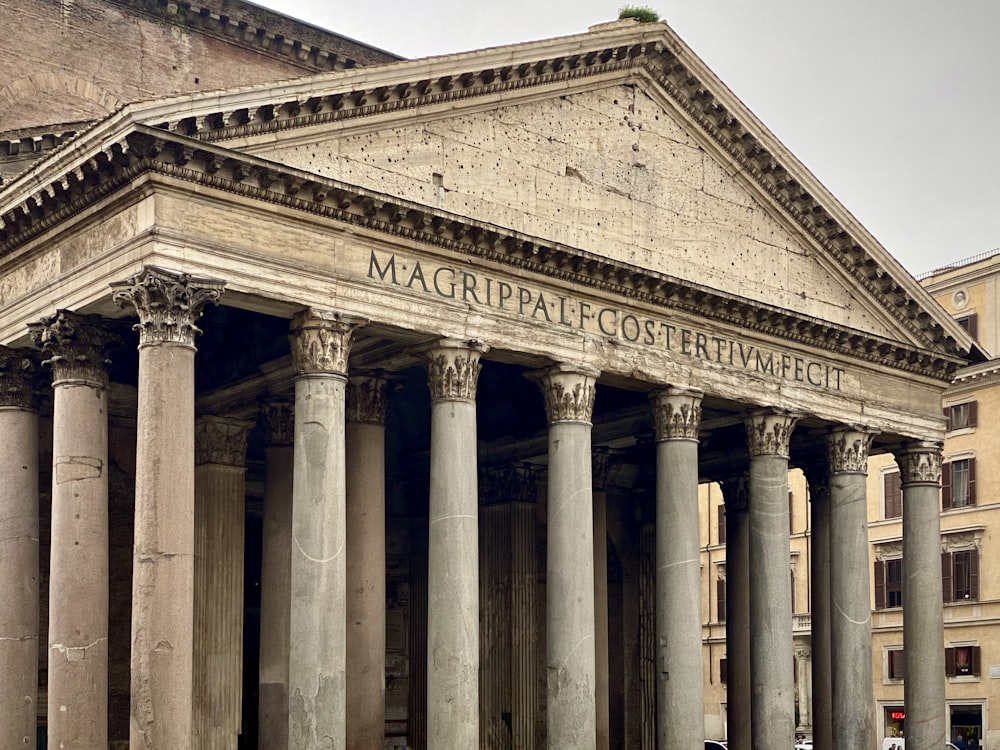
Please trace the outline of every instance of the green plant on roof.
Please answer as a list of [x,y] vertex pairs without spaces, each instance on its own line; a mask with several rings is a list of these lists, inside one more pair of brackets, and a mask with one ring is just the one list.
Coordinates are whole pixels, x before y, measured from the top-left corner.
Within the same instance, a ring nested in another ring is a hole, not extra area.
[[619,19],[634,18],[643,23],[650,23],[659,21],[659,14],[648,6],[635,6],[627,5],[620,8],[618,17]]

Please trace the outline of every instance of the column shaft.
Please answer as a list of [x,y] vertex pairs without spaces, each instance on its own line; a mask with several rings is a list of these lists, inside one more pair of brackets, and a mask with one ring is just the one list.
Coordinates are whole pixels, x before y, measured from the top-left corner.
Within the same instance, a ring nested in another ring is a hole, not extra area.
[[903,558],[904,650],[909,656],[906,660],[904,676],[904,701],[906,708],[906,750],[929,750],[943,747],[947,739],[944,666],[940,523],[941,447],[939,443],[915,443],[906,446],[896,457],[900,466],[903,497]]
[[751,723],[752,748],[782,748],[794,745],[794,683],[792,649],[792,620],[790,578],[788,483],[788,441],[795,419],[788,416],[768,413],[747,420],[750,453],[749,518],[749,561],[753,576],[750,597]]
[[833,747],[874,747],[875,737],[872,709],[874,702],[871,674],[872,655],[871,634],[871,598],[869,568],[866,487],[866,470],[870,435],[856,430],[835,430],[828,438],[830,473],[830,546],[838,552],[831,562],[831,639],[833,699]]
[[427,724],[428,747],[450,750],[468,750],[479,747],[480,722],[479,691],[480,638],[479,629],[479,567],[477,445],[475,390],[480,369],[479,358],[485,346],[443,340],[424,352],[431,395],[431,439],[428,535]]
[[609,663],[607,535],[607,497],[606,486],[609,457],[607,451],[598,449],[593,455],[593,476],[594,482],[593,503],[595,628],[596,692],[597,750],[608,750],[610,746]]
[[288,678],[290,641],[289,630],[291,592],[291,563],[293,468],[292,436],[294,429],[292,404],[285,402],[264,403],[263,412],[268,443],[265,453],[265,480],[263,506],[261,605],[258,730],[260,747],[270,750],[285,750],[288,746]]
[[811,613],[813,740],[815,750],[833,750],[833,716],[830,577],[831,559],[830,532],[830,500],[825,468],[820,477],[809,476],[811,507],[812,544],[811,577],[812,590]]
[[385,729],[386,569],[385,510],[385,379],[373,377],[351,378],[348,393],[348,418],[346,430],[347,502],[347,687],[347,747],[359,750],[381,750],[384,744]]
[[751,750],[751,713],[750,602],[749,521],[748,504],[749,478],[745,475],[724,482],[726,512],[726,633],[727,683],[727,736],[731,750]]
[[5,447],[0,453],[0,675],[4,676],[0,681],[0,747],[34,749],[36,745],[39,612],[39,446],[38,415],[34,408],[30,372],[31,360],[13,350],[0,346],[0,435],[4,435]]
[[698,506],[698,448],[697,435],[700,419],[701,392],[687,392],[671,388],[654,393],[654,419],[657,440],[656,501],[657,678],[657,745],[666,748],[696,748],[704,742],[704,692],[702,670],[701,587]]

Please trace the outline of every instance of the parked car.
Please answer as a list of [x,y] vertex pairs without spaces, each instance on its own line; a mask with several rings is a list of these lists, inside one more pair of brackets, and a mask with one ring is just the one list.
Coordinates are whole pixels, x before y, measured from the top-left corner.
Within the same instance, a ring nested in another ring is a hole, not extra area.
[[727,750],[727,746],[725,742],[718,741],[714,740],[704,740],[704,750]]

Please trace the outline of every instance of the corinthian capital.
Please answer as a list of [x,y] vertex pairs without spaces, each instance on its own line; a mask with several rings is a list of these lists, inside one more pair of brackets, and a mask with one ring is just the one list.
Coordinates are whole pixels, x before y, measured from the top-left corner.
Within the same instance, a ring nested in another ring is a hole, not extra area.
[[361,423],[384,425],[387,411],[387,402],[388,382],[386,378],[378,375],[358,375],[349,377],[346,398],[346,415],[347,421]]
[[791,434],[799,416],[781,411],[759,411],[746,418],[745,424],[748,448],[751,457],[772,456],[788,457]]
[[940,485],[942,470],[942,443],[933,441],[915,441],[904,444],[903,448],[895,453],[895,457],[900,470],[901,485],[924,484]]
[[52,367],[54,383],[73,381],[83,382],[101,388],[106,387],[108,382],[107,366],[110,362],[104,354],[108,345],[119,339],[106,329],[102,316],[82,314],[66,310],[59,310],[54,314],[28,326],[29,332],[34,342],[48,357],[43,363]]
[[680,439],[697,440],[701,414],[701,403],[703,392],[699,390],[689,390],[671,387],[655,391],[649,396],[652,403],[655,432],[657,441]]
[[194,324],[201,316],[206,305],[217,303],[224,289],[224,282],[217,279],[195,277],[185,273],[179,273],[150,266],[125,281],[111,284],[115,303],[123,307],[131,306],[136,310],[140,322],[135,327],[140,336],[140,345],[163,343],[175,343],[193,347],[195,336],[202,331]]
[[0,345],[0,407],[13,407],[28,411],[33,411],[37,408],[35,387],[37,375],[36,361],[29,351],[15,349]]
[[346,376],[348,360],[353,343],[355,330],[368,322],[364,319],[331,311],[310,308],[297,314],[292,320],[290,339],[293,364],[298,375],[322,375],[329,374]]
[[480,362],[481,355],[487,352],[489,348],[486,344],[476,341],[459,341],[444,339],[420,350],[428,372],[428,383],[432,402],[445,400],[460,401],[475,401],[478,378],[482,366]]
[[196,450],[195,465],[216,464],[228,466],[245,467],[247,438],[255,422],[216,416],[205,416],[197,419],[195,423],[195,446]]
[[870,432],[845,427],[836,429],[827,436],[827,444],[828,460],[830,473],[867,473],[867,462],[869,450],[873,436]]
[[747,512],[749,508],[749,474],[745,472],[741,474],[725,478],[720,481],[726,512]]
[[588,366],[562,363],[542,370],[527,373],[527,377],[534,379],[541,389],[545,402],[547,416],[549,424],[564,421],[591,422],[595,397],[596,383],[601,371]]
[[267,443],[270,446],[292,446],[294,441],[294,407],[292,401],[278,400],[261,403],[261,411]]

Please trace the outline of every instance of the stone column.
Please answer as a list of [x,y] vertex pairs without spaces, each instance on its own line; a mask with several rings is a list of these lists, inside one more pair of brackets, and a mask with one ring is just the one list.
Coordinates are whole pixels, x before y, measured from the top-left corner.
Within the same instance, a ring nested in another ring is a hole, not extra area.
[[261,404],[267,443],[265,454],[265,480],[263,504],[261,604],[258,729],[260,747],[270,750],[285,750],[288,746],[288,709],[289,629],[291,590],[291,569],[294,413],[292,403],[284,401],[274,401]]
[[942,594],[940,524],[941,443],[916,441],[905,445],[895,456],[900,467],[903,501],[903,557],[904,649],[907,654],[904,675],[904,703],[906,707],[906,750],[929,750],[943,747],[947,739],[946,732]]
[[194,562],[194,336],[200,332],[195,324],[206,304],[218,302],[224,283],[149,267],[126,281],[112,284],[116,304],[133,307],[139,315],[139,347],[132,626],[130,747],[189,748],[192,741]]
[[811,651],[808,646],[798,644],[795,648],[795,654],[797,671],[799,720],[797,728],[807,732],[811,732],[812,724],[811,708],[812,704],[812,668]]
[[608,750],[610,743],[609,662],[607,539],[607,498],[606,487],[609,464],[609,451],[605,448],[597,448],[592,455],[593,497],[594,568],[595,624],[595,654],[597,679],[595,692],[597,731],[597,750]]
[[812,545],[811,570],[811,677],[813,740],[815,750],[833,750],[833,713],[830,574],[831,565],[830,540],[830,498],[828,472],[825,464],[817,467],[807,467],[806,472],[809,484],[811,509]]
[[592,750],[596,747],[596,717],[595,696],[596,674],[594,636],[594,591],[591,423],[598,370],[586,366],[562,364],[532,374],[542,388],[549,425],[548,450],[547,581],[547,747]]
[[0,452],[0,676],[0,747],[34,749],[36,745],[39,614],[39,430],[34,385],[35,363],[28,353],[0,346],[0,435],[4,436],[5,446]]
[[782,748],[794,745],[794,682],[792,657],[792,616],[789,578],[790,574],[788,485],[787,478],[790,435],[798,418],[775,410],[754,413],[745,421],[750,456],[749,535],[749,564],[754,576],[750,594],[751,732],[753,748]]
[[195,598],[194,621],[194,733],[192,745],[199,750],[235,750],[242,727],[242,671],[245,514],[245,481],[247,436],[254,422],[215,416],[204,416],[195,421]]
[[657,746],[665,748],[696,748],[704,742],[704,694],[702,670],[701,583],[698,505],[698,434],[701,412],[701,392],[668,387],[652,394],[654,424],[657,442],[656,501],[657,678]]
[[358,319],[331,312],[310,309],[296,315],[291,325],[292,360],[296,370],[295,389],[289,682],[289,747],[298,750],[322,750],[346,747],[346,547],[345,399],[347,363]]
[[488,350],[482,343],[442,340],[421,352],[427,368],[431,402],[431,440],[428,549],[427,671],[427,747],[445,750],[470,750],[479,746],[479,666],[480,660],[479,621],[478,496],[476,412],[476,386],[481,367],[480,356]]
[[745,474],[722,481],[726,512],[726,654],[728,670],[727,685],[727,727],[728,747],[732,750],[751,750],[750,610],[749,513],[749,476]]
[[872,711],[874,700],[872,681],[871,601],[866,487],[868,451],[872,436],[865,431],[849,428],[838,428],[827,437],[830,502],[830,546],[836,552],[830,567],[833,722],[833,747],[875,747],[875,732]]
[[34,342],[43,349],[53,370],[53,459],[51,541],[49,584],[48,673],[48,743],[50,747],[87,749],[107,746],[108,684],[108,464],[107,363],[104,351],[113,338],[105,329],[101,317],[62,310],[29,327]]
[[383,377],[369,375],[349,378],[347,394],[346,457],[347,589],[347,747],[359,750],[380,750],[384,747],[385,727],[386,569],[385,477],[385,430],[387,382]]

